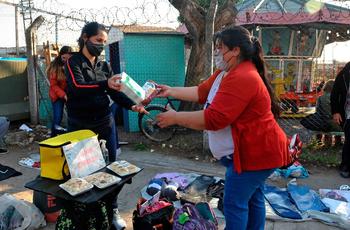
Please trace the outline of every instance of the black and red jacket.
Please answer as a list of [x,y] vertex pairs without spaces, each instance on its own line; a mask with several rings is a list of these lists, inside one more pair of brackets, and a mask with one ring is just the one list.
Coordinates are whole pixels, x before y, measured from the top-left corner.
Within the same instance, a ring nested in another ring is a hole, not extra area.
[[108,95],[112,98],[111,99],[123,107],[130,109],[134,104],[125,94],[109,89],[107,79],[114,75],[113,74],[112,70],[108,63],[104,61],[97,60],[93,67],[91,63],[81,52],[72,55],[67,62],[65,66],[65,72],[67,79],[67,95],[68,99],[67,104],[67,109],[68,117],[83,120],[98,120],[110,114],[110,102]]

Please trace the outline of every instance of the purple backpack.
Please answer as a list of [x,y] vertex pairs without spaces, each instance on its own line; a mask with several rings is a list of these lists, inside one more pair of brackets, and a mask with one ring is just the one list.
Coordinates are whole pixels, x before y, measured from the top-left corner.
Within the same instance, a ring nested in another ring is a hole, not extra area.
[[217,225],[217,221],[215,216],[212,210],[206,202],[201,202],[195,206],[195,205],[187,203],[183,205],[183,207],[176,210],[173,217],[173,230],[216,230],[218,229]]

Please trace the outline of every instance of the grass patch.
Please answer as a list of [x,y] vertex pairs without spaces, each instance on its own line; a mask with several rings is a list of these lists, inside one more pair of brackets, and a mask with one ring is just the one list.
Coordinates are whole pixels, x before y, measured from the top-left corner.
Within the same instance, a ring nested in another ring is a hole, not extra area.
[[138,143],[134,145],[134,150],[139,151],[144,151],[148,149],[148,146],[146,144],[142,143]]
[[304,147],[303,146],[303,151],[300,157],[300,162],[304,163],[305,164],[310,164],[328,167],[336,167],[340,164],[341,160],[341,155],[342,147],[340,146],[326,146],[322,145],[314,139],[313,141]]

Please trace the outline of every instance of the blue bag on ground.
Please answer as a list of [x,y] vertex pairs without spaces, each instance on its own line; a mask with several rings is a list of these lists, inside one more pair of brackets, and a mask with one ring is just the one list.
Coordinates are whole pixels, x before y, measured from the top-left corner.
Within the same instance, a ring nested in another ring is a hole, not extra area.
[[287,188],[288,191],[291,197],[298,208],[301,212],[304,212],[310,210],[320,211],[325,212],[329,212],[329,208],[325,206],[325,205],[321,200],[317,193],[313,190],[311,190],[308,186],[304,185],[298,185],[295,183],[288,183]]
[[302,217],[299,212],[297,208],[292,202],[286,189],[282,189],[278,187],[270,185],[265,184],[264,189],[264,195],[266,199],[269,203],[275,212],[277,214],[282,217],[286,218],[297,219],[302,219]]

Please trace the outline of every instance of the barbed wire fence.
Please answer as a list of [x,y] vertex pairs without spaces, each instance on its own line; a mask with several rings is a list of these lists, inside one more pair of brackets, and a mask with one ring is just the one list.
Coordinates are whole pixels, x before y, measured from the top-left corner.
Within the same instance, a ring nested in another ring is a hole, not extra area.
[[[66,6],[58,1],[52,0],[45,0],[37,3],[39,11],[33,10],[33,15],[37,16],[41,14],[45,17],[45,23],[40,29],[44,33],[37,33],[42,37],[38,39],[43,41],[47,40],[54,41],[60,44],[76,44],[76,41],[82,28],[86,22],[96,21],[108,27],[115,25],[151,25],[155,26],[164,25],[169,25],[174,26],[178,25],[177,17],[177,13],[167,0],[145,1],[146,0],[140,1],[136,0],[132,1],[133,7],[122,7],[114,6],[110,8],[93,9],[93,8],[88,9],[84,8],[78,9],[72,9],[68,6]],[[64,36],[69,33],[69,36]],[[58,9],[63,9],[59,11]]]
[[[36,34],[37,38],[37,45],[41,46],[49,40],[49,44],[69,45],[76,48],[79,35],[82,28],[87,21],[97,21],[109,27],[112,25],[118,26],[139,25],[145,25],[157,27],[163,26],[174,28],[179,26],[177,10],[166,0],[147,1],[147,0],[130,1],[129,6],[113,6],[108,8],[94,9],[73,9],[59,1],[55,0],[33,1],[34,5],[32,9],[33,19],[41,15],[45,18],[44,22],[38,29]],[[294,133],[301,133],[303,140],[307,143],[311,143],[317,136],[312,132],[300,124],[301,119],[307,115],[315,112],[316,101],[297,104],[301,101],[307,101],[307,98],[298,98],[297,102],[294,100],[281,100],[281,107],[284,112],[284,116],[278,121],[289,136]],[[314,60],[308,60],[313,63],[309,75],[313,71],[315,76],[323,76],[318,78],[309,79],[309,94],[316,99],[320,96],[314,91],[322,81],[326,81],[335,77],[337,72],[341,69],[344,63],[336,63],[326,64],[319,60]],[[40,59],[41,54],[38,52],[40,72],[38,70],[39,91],[42,105],[44,112],[49,115],[48,120],[50,120],[51,108],[50,101],[48,97],[48,85],[46,80],[45,71],[46,67],[43,63],[44,59]],[[131,44],[130,49],[124,52],[120,50],[113,50],[121,55],[128,55],[125,53],[149,52],[151,50],[163,50],[172,45],[168,43],[151,42],[145,43],[138,40]],[[155,58],[168,58],[168,56],[163,56],[158,52],[153,52],[155,56],[150,56],[150,59]],[[324,120],[313,120],[312,123],[316,126],[323,126]],[[132,73],[141,76],[148,76],[149,73],[140,71]],[[166,71],[160,73],[166,76],[166,81],[173,77],[166,75]],[[154,76],[158,74],[154,70],[150,72]],[[182,82],[170,81],[170,85]],[[184,51],[185,55],[188,59],[188,52]],[[149,70],[152,66],[143,66]],[[278,66],[276,71],[283,71]],[[168,67],[173,63],[167,63]],[[159,48],[159,44],[164,46]],[[0,0],[0,6],[3,4]],[[284,84],[282,87],[287,88]]]

